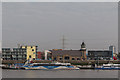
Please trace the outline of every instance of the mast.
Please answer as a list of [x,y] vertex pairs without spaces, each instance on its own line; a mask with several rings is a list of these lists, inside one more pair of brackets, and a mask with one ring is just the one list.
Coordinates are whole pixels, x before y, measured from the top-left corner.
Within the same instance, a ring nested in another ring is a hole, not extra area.
[[62,45],[63,51],[65,48],[65,39],[63,34]]

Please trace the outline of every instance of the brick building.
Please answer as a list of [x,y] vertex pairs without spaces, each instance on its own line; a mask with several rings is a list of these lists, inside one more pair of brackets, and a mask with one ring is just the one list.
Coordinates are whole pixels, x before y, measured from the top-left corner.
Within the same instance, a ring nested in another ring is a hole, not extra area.
[[86,51],[86,46],[84,42],[82,42],[81,47],[81,49],[79,50],[51,50],[52,56],[52,60],[55,61],[68,62],[73,61],[86,60],[87,60]]

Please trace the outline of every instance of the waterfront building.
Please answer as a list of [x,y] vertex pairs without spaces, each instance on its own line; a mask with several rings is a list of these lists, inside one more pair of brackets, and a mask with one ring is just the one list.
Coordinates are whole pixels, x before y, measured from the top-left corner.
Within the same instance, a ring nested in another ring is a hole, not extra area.
[[84,42],[82,42],[81,47],[81,49],[79,50],[50,50],[51,52],[51,56],[53,57],[51,57],[53,61],[67,62],[75,61],[86,60],[87,60],[86,51],[86,46]]
[[88,55],[87,56],[88,60],[112,60],[113,59],[113,55],[112,51],[108,50],[88,50]]
[[116,53],[116,47],[112,45],[110,47],[109,45],[109,50],[113,52],[114,53]]
[[38,60],[42,60],[43,56],[43,52],[39,51],[37,53],[37,58],[36,59]]
[[26,60],[26,54],[27,56],[26,49],[18,48],[13,48],[12,50],[9,48],[2,48],[2,59],[5,60]]
[[27,60],[31,58],[34,60],[36,59],[37,55],[36,56],[37,52],[37,46],[21,46],[22,49],[26,49],[27,55]]
[[2,48],[2,59],[5,60],[29,60],[27,59],[32,58],[34,61],[36,57],[37,47],[35,46],[22,46],[20,47],[11,49],[9,48]]

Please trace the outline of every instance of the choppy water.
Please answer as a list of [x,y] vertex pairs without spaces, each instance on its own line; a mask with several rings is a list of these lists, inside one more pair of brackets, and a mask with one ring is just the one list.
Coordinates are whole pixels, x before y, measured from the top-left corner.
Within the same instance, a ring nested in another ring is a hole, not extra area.
[[118,75],[119,71],[117,70],[4,70],[6,69],[2,70],[2,77],[5,78],[118,78]]

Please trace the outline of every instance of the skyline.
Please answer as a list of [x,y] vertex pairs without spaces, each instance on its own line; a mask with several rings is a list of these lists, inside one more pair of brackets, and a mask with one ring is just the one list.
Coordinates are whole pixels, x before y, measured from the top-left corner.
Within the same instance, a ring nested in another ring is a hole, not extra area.
[[31,3],[27,2],[29,3],[4,3],[2,4],[3,12],[3,39],[3,47],[14,47],[18,45],[16,44],[27,45],[34,45],[38,44],[40,50],[43,50],[57,48],[62,48],[62,36],[64,35],[66,39],[65,42],[66,49],[80,49],[80,46],[83,40],[86,44],[87,49],[108,49],[109,45],[115,45],[117,49],[118,34],[117,30],[118,28],[117,17],[118,19],[117,3]]

